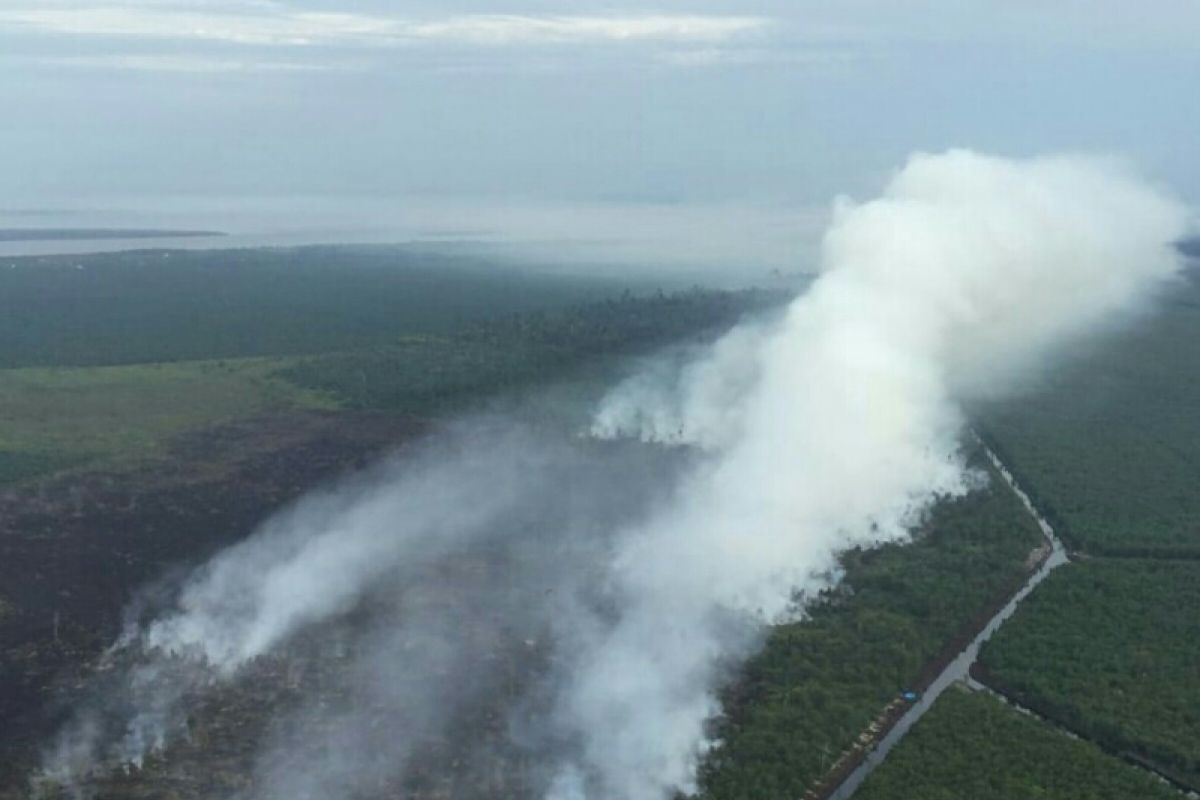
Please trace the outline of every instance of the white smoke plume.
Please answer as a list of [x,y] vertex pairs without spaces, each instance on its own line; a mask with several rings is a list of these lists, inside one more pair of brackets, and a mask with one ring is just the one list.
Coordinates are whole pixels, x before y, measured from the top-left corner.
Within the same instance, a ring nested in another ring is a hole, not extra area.
[[[623,618],[584,646],[561,712],[584,741],[584,761],[571,775],[591,775],[599,796],[659,797],[677,788],[690,792],[696,762],[705,749],[704,722],[718,711],[712,691],[723,656],[721,618],[735,612],[770,621],[786,613],[794,590],[819,590],[840,549],[900,537],[936,497],[966,491],[965,471],[957,455],[961,394],[994,384],[1111,315],[1140,303],[1179,267],[1171,245],[1186,224],[1183,211],[1109,165],[1077,157],[1016,162],[958,151],[912,158],[877,200],[860,205],[842,202],[824,239],[822,275],[773,331],[736,331],[715,347],[709,360],[688,367],[680,385],[648,394],[640,376],[615,390],[597,418],[596,433],[623,432],[649,439],[694,441],[710,449],[712,459],[688,478],[673,505],[629,534],[613,569],[623,597]],[[563,792],[563,797],[591,796],[586,788]]]
[[[551,655],[509,722],[512,745],[541,760],[540,791],[551,800],[597,799],[652,800],[695,789],[696,766],[710,745],[705,724],[721,712],[714,692],[758,642],[763,625],[798,612],[795,601],[835,581],[838,554],[848,547],[902,539],[934,500],[968,491],[973,482],[959,455],[963,399],[1002,387],[1017,373],[1117,315],[1139,308],[1180,269],[1172,244],[1184,231],[1187,216],[1180,207],[1111,162],[1079,157],[1011,160],[955,151],[912,157],[873,202],[839,202],[823,245],[822,274],[779,320],[743,325],[683,364],[657,363],[611,390],[593,417],[592,436],[695,445],[651,469],[645,456],[655,448],[582,446],[521,432],[452,437],[384,473],[367,489],[342,488],[302,504],[201,569],[183,588],[175,609],[136,630],[127,645],[162,661],[164,652],[209,662],[212,680],[228,680],[250,661],[384,591],[390,600],[359,651],[360,703],[392,711],[410,729],[442,729],[464,706],[490,695],[488,644],[466,642],[464,618],[421,599],[439,591],[438,566],[469,556],[494,559],[508,576],[503,587],[482,580],[454,600],[467,616],[500,607],[519,635],[546,642]],[[333,721],[338,734],[321,759],[304,758],[305,745],[282,737],[263,753],[260,797],[358,796],[404,767],[412,744],[352,704]],[[411,637],[430,644],[418,658],[400,645]],[[79,760],[81,732],[67,734],[73,766]],[[177,687],[174,702],[198,688],[193,679]],[[145,739],[135,715],[124,727]],[[148,710],[163,720],[170,702]],[[89,732],[104,730],[87,714]],[[113,748],[90,745],[99,758]]]

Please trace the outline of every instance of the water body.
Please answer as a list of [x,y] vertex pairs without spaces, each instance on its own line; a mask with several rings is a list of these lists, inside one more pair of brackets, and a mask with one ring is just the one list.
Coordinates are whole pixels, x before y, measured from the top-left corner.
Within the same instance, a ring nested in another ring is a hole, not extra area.
[[1039,526],[1051,547],[1050,554],[1040,567],[994,616],[965,649],[941,672],[924,693],[906,712],[830,796],[830,800],[845,800],[852,797],[870,773],[879,766],[919,719],[929,710],[944,691],[958,681],[969,681],[969,668],[977,660],[980,648],[1013,614],[1021,602],[1055,569],[1069,562],[1067,551],[1049,523],[1037,511],[1027,495],[1016,482],[1011,473],[991,450],[986,450],[987,457]]
[[0,242],[45,242],[123,240],[144,239],[170,239],[196,237],[212,237],[223,236],[223,232],[200,230],[128,229],[98,228],[50,228],[46,227],[24,228],[12,228],[0,227]]
[[0,229],[28,228],[223,231],[226,236],[174,238],[162,237],[62,239],[55,241],[6,241],[0,236],[0,258],[109,252],[136,249],[287,247],[321,244],[383,244],[414,243],[454,247],[468,253],[569,271],[634,271],[694,278],[726,278],[740,285],[764,280],[774,273],[811,272],[817,260],[816,249],[830,212],[823,206],[730,204],[708,205],[619,202],[541,202],[518,198],[376,197],[186,197],[80,199],[73,208],[68,201],[42,202],[23,208],[0,208]]
[[350,229],[339,230],[315,229],[310,231],[219,233],[213,232],[137,231],[135,235],[122,235],[130,232],[114,230],[105,235],[60,237],[30,236],[5,236],[5,231],[0,228],[0,258],[7,257],[74,255],[142,250],[196,250],[271,247],[294,247],[335,243],[368,244],[386,244],[407,243],[419,238],[406,231],[385,231],[369,232]]

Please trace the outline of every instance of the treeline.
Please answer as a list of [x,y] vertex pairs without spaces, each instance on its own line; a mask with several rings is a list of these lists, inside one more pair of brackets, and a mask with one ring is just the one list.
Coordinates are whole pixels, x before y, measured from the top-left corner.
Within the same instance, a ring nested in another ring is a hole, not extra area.
[[302,387],[329,393],[349,407],[432,414],[455,409],[465,403],[556,376],[564,370],[596,358],[639,352],[684,338],[729,328],[746,314],[762,311],[786,300],[784,293],[762,291],[720,292],[697,290],[639,297],[627,292],[623,296],[557,310],[509,315],[471,326],[456,334],[440,337],[409,337],[388,345],[305,359],[279,374]]
[[945,693],[855,794],[857,800],[1013,800],[1028,798],[1053,800],[1178,800],[1179,794],[1150,775],[1130,767],[1087,742],[1071,738],[987,694],[952,688]]
[[839,587],[817,599],[804,620],[774,627],[763,649],[724,696],[725,715],[714,732],[719,742],[701,768],[702,797],[712,800],[756,800],[767,797],[800,797],[822,777],[889,703],[931,677],[930,663],[966,644],[996,601],[1016,589],[1024,577],[1026,559],[1041,540],[1039,531],[1009,489],[993,474],[988,486],[966,496],[937,504],[910,544],[893,543],[843,554],[844,579]]
[[1052,575],[983,649],[981,659],[986,680],[1028,707],[1110,750],[1142,759],[1200,790],[1200,613],[1200,562],[1184,562],[1089,559],[1066,567]]
[[394,246],[316,246],[312,247],[182,251],[152,250],[117,253],[0,259],[0,368],[27,366],[89,366],[326,352],[379,344],[407,334],[444,334],[505,314],[568,306],[621,292],[617,282],[533,273],[467,258]]

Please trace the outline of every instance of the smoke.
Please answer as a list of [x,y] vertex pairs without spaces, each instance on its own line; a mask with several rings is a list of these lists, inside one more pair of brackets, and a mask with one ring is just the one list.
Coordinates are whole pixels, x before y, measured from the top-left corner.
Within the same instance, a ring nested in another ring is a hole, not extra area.
[[616,389],[593,430],[695,442],[710,450],[711,459],[687,479],[674,504],[630,534],[613,567],[623,600],[621,621],[584,646],[561,712],[586,743],[578,774],[591,774],[599,796],[657,797],[677,787],[690,792],[696,763],[705,749],[704,722],[718,712],[712,689],[729,654],[725,619],[733,613],[770,622],[787,613],[794,590],[816,591],[833,571],[838,550],[902,537],[935,498],[963,493],[970,485],[956,446],[963,420],[957,403],[964,393],[989,388],[1110,315],[1139,303],[1179,266],[1169,246],[1182,229],[1184,213],[1111,166],[1072,157],[1014,162],[961,151],[914,158],[891,181],[881,198],[861,205],[841,202],[824,241],[822,275],[773,331],[736,331],[715,347],[709,360],[688,367],[677,385],[648,393],[640,376]]
[[160,691],[136,693],[112,722],[113,709],[84,709],[46,769],[63,780],[81,780],[95,763],[128,760],[132,751],[183,729],[188,698],[245,678],[265,656],[342,633],[352,641],[334,707],[311,702],[283,717],[259,754],[251,797],[367,796],[389,782],[424,780],[415,765],[451,738],[471,755],[447,763],[448,772],[478,782],[497,758],[518,765],[524,788],[553,800],[614,797],[647,800],[695,790],[696,766],[710,746],[705,725],[720,712],[715,692],[759,642],[765,624],[803,613],[803,599],[836,581],[840,551],[903,538],[935,500],[968,492],[974,481],[959,453],[964,399],[1010,386],[1014,377],[1109,320],[1143,306],[1180,268],[1172,243],[1184,231],[1185,212],[1115,164],[1074,156],[1013,161],[957,151],[912,157],[873,202],[839,201],[823,243],[822,275],[779,319],[742,324],[712,346],[651,361],[601,399],[584,440],[494,419],[466,422],[361,481],[306,500],[190,576],[170,609],[136,625],[118,650],[132,660],[126,684],[153,679]]

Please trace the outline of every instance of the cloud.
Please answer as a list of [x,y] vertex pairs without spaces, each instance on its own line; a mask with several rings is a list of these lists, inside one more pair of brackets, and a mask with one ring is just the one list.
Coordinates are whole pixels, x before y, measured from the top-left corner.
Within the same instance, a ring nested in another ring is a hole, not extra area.
[[330,63],[319,64],[285,60],[272,60],[256,58],[224,58],[199,55],[129,54],[111,54],[94,56],[54,56],[10,59],[18,64],[29,64],[41,67],[72,69],[111,69],[140,72],[161,72],[211,74],[278,73],[308,72],[352,69],[351,65]]
[[740,35],[765,29],[770,23],[766,18],[751,16],[656,14],[600,16],[596,15],[540,15],[462,14],[424,20],[377,14],[288,11],[272,5],[256,5],[237,10],[200,12],[180,6],[145,5],[92,8],[29,6],[0,11],[0,28],[14,27],[50,33],[86,36],[210,41],[253,46],[305,46],[327,44],[349,44],[390,46],[428,42],[481,46],[538,45],[646,41],[708,43],[723,42]]
[[659,63],[674,67],[706,67],[768,64],[815,68],[820,67],[835,67],[860,62],[870,56],[866,50],[843,48],[787,49],[743,47],[736,48],[711,46],[707,47],[691,47],[663,50],[655,56]]
[[0,26],[21,27],[37,31],[85,36],[216,41],[242,45],[299,46],[351,39],[367,41],[394,33],[397,23],[389,18],[352,14],[307,12],[289,13],[238,13],[230,12],[200,13],[174,8],[145,7],[68,8],[25,7],[0,12]]
[[485,45],[567,43],[573,42],[650,40],[686,42],[721,42],[738,35],[761,30],[767,27],[769,21],[761,17],[739,16],[660,15],[619,17],[583,16],[464,15],[433,22],[410,25],[404,33],[415,38],[437,39]]

